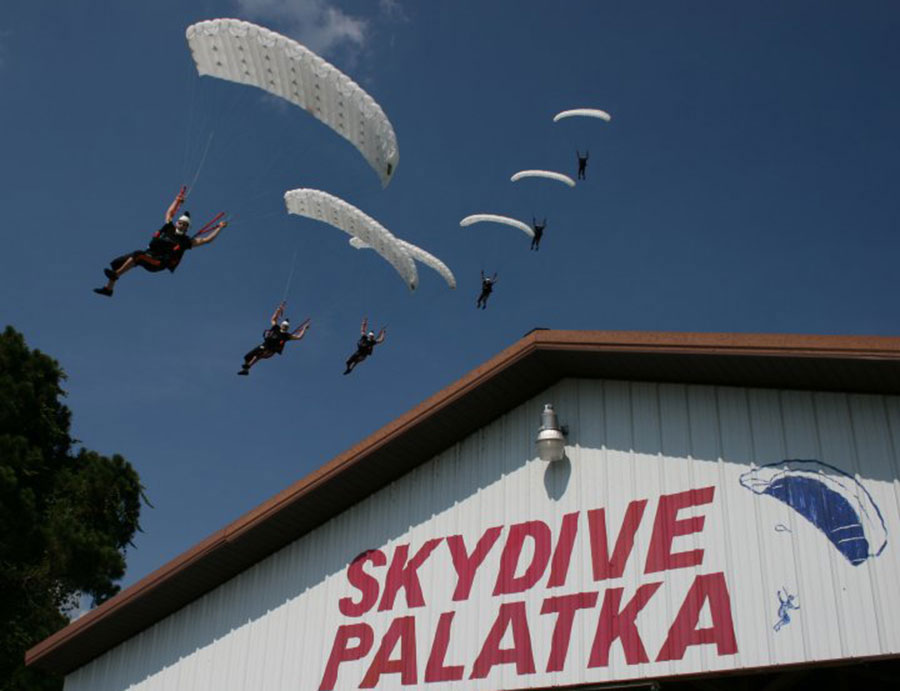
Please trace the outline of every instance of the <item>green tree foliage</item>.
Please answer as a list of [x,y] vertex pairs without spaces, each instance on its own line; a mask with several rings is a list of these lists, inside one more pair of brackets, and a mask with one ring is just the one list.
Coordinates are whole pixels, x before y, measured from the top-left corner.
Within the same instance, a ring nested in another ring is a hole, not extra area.
[[138,527],[143,495],[139,475],[118,453],[110,458],[79,447],[69,434],[71,412],[60,400],[66,394],[60,386],[66,375],[55,360],[37,350],[29,350],[22,335],[9,326],[0,337],[0,689],[11,691],[62,688],[62,679],[23,666],[24,651],[67,624],[65,612],[76,605],[80,596],[90,596],[97,605],[115,594],[125,570],[125,551]]

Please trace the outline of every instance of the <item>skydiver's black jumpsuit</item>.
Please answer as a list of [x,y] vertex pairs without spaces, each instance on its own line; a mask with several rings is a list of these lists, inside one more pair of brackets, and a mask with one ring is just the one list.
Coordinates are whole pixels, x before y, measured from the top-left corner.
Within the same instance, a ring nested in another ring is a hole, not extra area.
[[178,234],[173,223],[167,222],[154,234],[146,250],[139,250],[117,257],[110,262],[111,270],[116,271],[130,258],[134,259],[135,264],[150,272],[157,272],[166,269],[173,273],[180,262],[185,251],[190,250],[193,246],[192,238],[185,234]]
[[244,358],[245,365],[255,358],[260,359],[266,359],[271,357],[276,354],[281,354],[287,341],[291,339],[291,335],[290,331],[282,331],[279,326],[274,326],[263,333],[263,343],[257,346],[246,354]]
[[546,218],[543,223],[539,224],[533,222],[534,237],[532,239],[530,249],[537,251],[539,250],[539,246],[544,230],[546,226]]
[[346,362],[346,369],[344,374],[351,372],[356,365],[360,363],[373,353],[374,348],[376,344],[376,339],[374,336],[362,335],[358,341],[357,345],[357,349]]
[[486,309],[487,300],[493,289],[494,280],[483,276],[482,281],[481,295],[480,294],[476,303],[476,308]]
[[576,152],[578,159],[578,166],[577,179],[586,179],[585,170],[586,172],[586,167],[589,156],[589,152],[587,152],[583,158],[577,150]]

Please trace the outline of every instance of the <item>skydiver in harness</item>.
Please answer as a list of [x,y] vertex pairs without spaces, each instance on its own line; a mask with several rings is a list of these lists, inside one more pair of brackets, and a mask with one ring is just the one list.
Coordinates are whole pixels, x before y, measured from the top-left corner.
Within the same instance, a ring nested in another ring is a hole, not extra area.
[[578,166],[577,179],[586,179],[585,173],[587,164],[589,157],[589,153],[588,149],[583,157],[577,149],[576,153],[578,161]]
[[496,271],[490,279],[485,275],[483,270],[481,270],[481,279],[482,283],[481,292],[476,303],[476,308],[485,309],[489,295],[493,292],[493,285],[498,281]]
[[368,330],[368,325],[367,318],[363,318],[361,326],[361,335],[357,343],[357,350],[346,360],[346,368],[343,374],[347,375],[360,363],[372,354],[375,346],[383,342],[386,336],[386,327],[382,327],[377,336],[373,331]]
[[542,236],[547,223],[546,217],[541,224],[537,224],[536,220],[533,216],[532,226],[534,231],[534,236],[532,240],[530,249],[538,251]]
[[282,318],[285,306],[283,301],[270,318],[270,328],[263,332],[263,343],[255,347],[244,356],[244,362],[238,375],[248,376],[251,367],[262,359],[267,359],[277,354],[281,354],[287,341],[302,340],[312,321],[308,318],[298,327],[291,332],[289,320],[285,318],[279,323]]
[[104,273],[108,280],[107,284],[100,288],[95,288],[94,292],[106,296],[112,296],[115,283],[124,274],[137,265],[150,272],[158,272],[167,269],[174,272],[186,251],[211,242],[228,223],[223,219],[224,213],[219,214],[192,237],[186,234],[191,222],[190,213],[186,211],[172,223],[185,199],[186,188],[182,187],[167,211],[165,217],[165,223],[153,236],[147,249],[139,250],[117,257],[110,262],[110,268],[104,269]]

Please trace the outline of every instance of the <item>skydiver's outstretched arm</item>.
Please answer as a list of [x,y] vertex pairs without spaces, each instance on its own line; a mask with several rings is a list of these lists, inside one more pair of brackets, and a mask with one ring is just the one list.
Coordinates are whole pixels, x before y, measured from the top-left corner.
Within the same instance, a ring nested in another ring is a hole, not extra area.
[[304,336],[310,325],[311,321],[308,317],[300,326],[291,333],[291,340],[301,340]]
[[376,345],[381,343],[385,340],[386,336],[386,327],[382,327],[375,341]]
[[171,223],[185,199],[186,188],[182,187],[171,204],[168,208],[165,217],[165,223]]
[[276,309],[270,318],[270,322],[273,327],[277,324],[283,313],[286,303],[285,301],[282,301]]
[[367,327],[368,323],[367,321],[367,317],[364,317],[361,324],[360,334],[365,335],[367,331]]
[[206,244],[214,240],[221,231],[223,229],[228,225],[227,221],[221,221],[207,234],[199,237],[195,236],[192,239],[193,246],[196,247]]

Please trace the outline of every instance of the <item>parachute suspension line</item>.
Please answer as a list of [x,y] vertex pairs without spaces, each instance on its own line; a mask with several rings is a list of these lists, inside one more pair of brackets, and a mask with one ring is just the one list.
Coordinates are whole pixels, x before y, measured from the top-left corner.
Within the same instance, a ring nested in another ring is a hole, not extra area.
[[257,189],[269,189],[266,182],[277,164],[281,162],[286,156],[292,155],[297,160],[303,160],[310,143],[308,142],[298,150],[294,151],[290,145],[277,147],[277,151],[270,156],[267,165],[259,171],[253,182]]
[[290,271],[281,300],[282,304],[286,302],[288,294],[293,278],[295,271],[299,247],[299,239],[295,244],[295,248]]
[[215,133],[213,130],[209,135],[204,151],[196,172],[191,182],[188,186],[188,194],[192,192],[201,172],[210,148]]
[[[242,192],[232,198],[235,204],[250,212],[248,218],[257,219],[284,215],[283,198],[283,190],[272,186],[272,172],[276,169],[281,170],[283,162],[289,158],[299,161],[303,160],[312,142],[307,141],[300,146],[290,144],[279,147],[268,156],[268,161],[253,174],[246,177],[246,184],[242,186]],[[271,209],[275,205],[276,211],[262,209]]]
[[190,103],[184,138],[184,147],[181,170],[181,178],[183,181],[187,174],[188,158],[188,152],[190,147],[195,113],[195,107],[197,96],[196,77],[187,70],[188,88],[190,94],[189,99]]
[[242,192],[233,197],[233,202],[243,208],[250,208],[251,204],[267,196],[272,196],[279,208],[279,213],[283,214],[282,199],[283,191],[273,187],[269,174],[278,160],[291,154],[288,146],[280,147],[270,155],[268,164],[258,170],[252,175],[245,176],[245,183],[241,188]]

